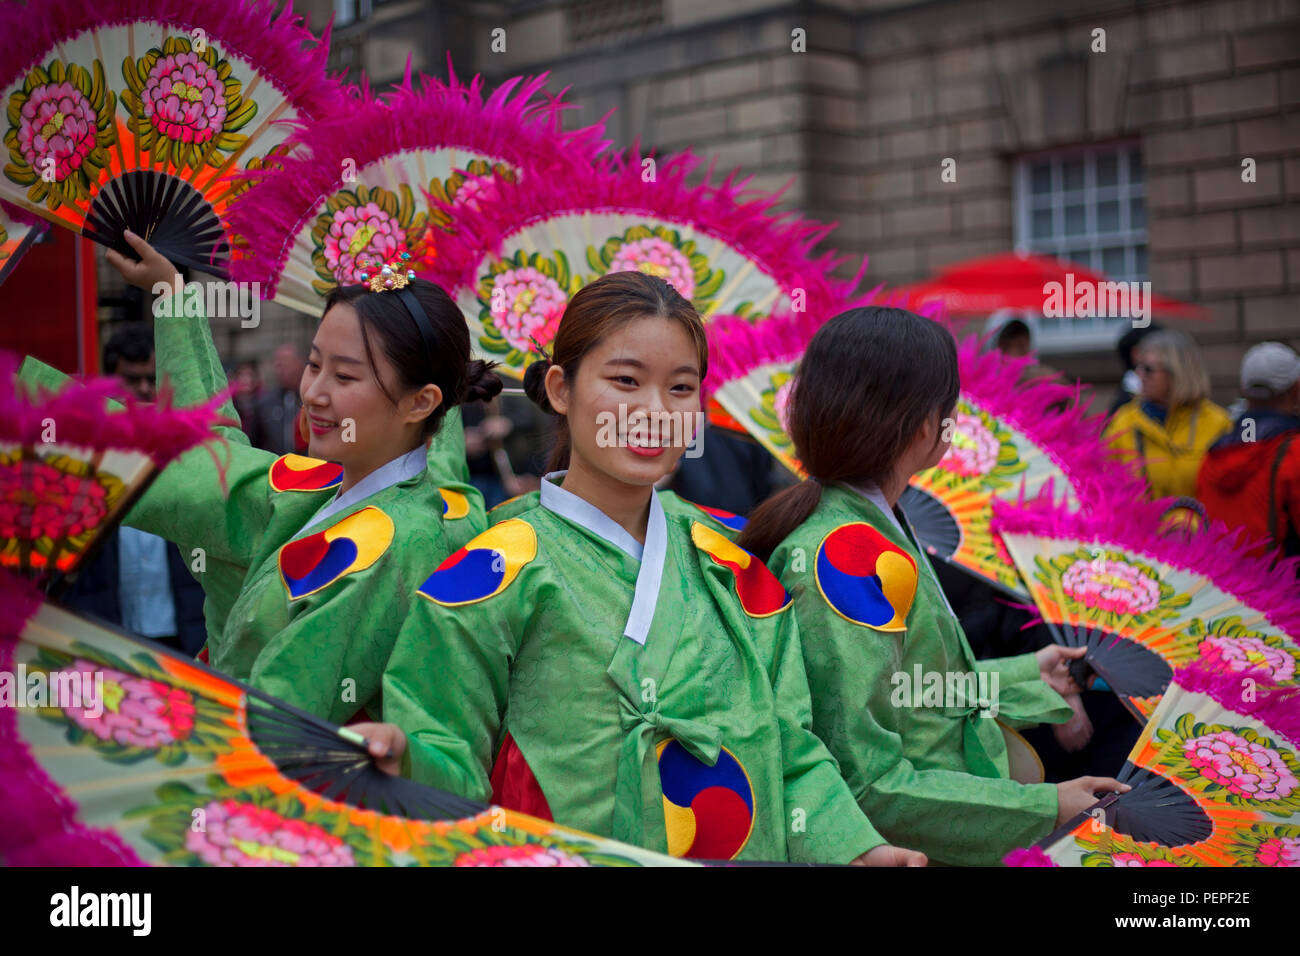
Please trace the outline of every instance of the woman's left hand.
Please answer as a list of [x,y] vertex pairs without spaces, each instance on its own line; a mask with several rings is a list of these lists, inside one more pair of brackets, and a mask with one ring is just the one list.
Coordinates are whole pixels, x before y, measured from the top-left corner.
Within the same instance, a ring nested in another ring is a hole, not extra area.
[[874,867],[923,867],[927,865],[928,859],[924,853],[894,846],[887,844],[882,844],[854,859],[850,865]]
[[1083,689],[1076,682],[1068,669],[1071,661],[1083,657],[1087,651],[1086,647],[1067,648],[1054,644],[1050,644],[1036,653],[1041,679],[1062,696],[1080,693]]
[[115,250],[109,249],[104,257],[122,276],[130,284],[152,293],[157,285],[164,284],[171,288],[177,282],[178,270],[167,258],[159,253],[141,237],[126,229],[123,235],[128,244],[133,248],[140,257],[140,262],[132,261]]

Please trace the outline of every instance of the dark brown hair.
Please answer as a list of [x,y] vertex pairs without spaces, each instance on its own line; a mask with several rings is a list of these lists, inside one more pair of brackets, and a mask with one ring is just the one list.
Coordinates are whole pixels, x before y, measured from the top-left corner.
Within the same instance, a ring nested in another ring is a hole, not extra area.
[[[526,371],[523,387],[529,398],[546,411],[556,415],[547,398],[544,379],[551,364],[559,365],[570,386],[575,381],[582,359],[612,332],[631,321],[647,318],[664,318],[679,322],[685,327],[696,349],[702,380],[707,371],[708,347],[703,322],[695,308],[663,279],[636,271],[609,273],[580,289],[567,304],[556,333],[550,358],[533,362]],[[555,441],[547,471],[565,470],[569,465],[570,438],[566,416],[557,415]]]
[[737,543],[766,561],[781,541],[811,516],[820,501],[822,483],[870,481],[879,484],[888,478],[922,426],[936,415],[947,415],[956,403],[960,386],[956,350],[952,335],[936,322],[900,309],[874,306],[849,310],[832,318],[816,333],[802,357],[787,406],[788,429],[800,462],[810,478],[771,497],[754,511]]
[[358,314],[367,359],[372,373],[386,397],[396,406],[397,401],[379,375],[371,345],[372,334],[397,373],[399,387],[404,391],[412,391],[431,383],[439,387],[443,397],[439,407],[423,421],[421,438],[426,439],[437,432],[447,409],[464,402],[490,399],[501,391],[503,383],[492,370],[496,364],[470,359],[470,340],[466,320],[460,308],[440,286],[423,279],[416,279],[408,285],[428,318],[432,327],[435,347],[432,353],[427,348],[415,320],[399,297],[391,292],[372,292],[362,284],[335,288],[326,299],[325,312],[337,304],[350,304]]

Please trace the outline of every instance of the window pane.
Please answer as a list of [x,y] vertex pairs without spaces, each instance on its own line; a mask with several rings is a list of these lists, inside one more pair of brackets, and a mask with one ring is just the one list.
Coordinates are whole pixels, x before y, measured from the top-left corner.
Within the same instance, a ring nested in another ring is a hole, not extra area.
[[1051,165],[1045,163],[1034,165],[1031,169],[1031,191],[1036,194],[1042,194],[1051,192]]
[[1063,185],[1065,190],[1083,189],[1084,183],[1084,164],[1082,159],[1062,163]]
[[1092,266],[1090,249],[1085,248],[1067,250],[1061,254],[1060,258],[1066,262],[1080,265],[1088,267]]
[[1122,246],[1103,249],[1101,268],[1108,276],[1127,276],[1125,250]]
[[1098,187],[1109,187],[1118,185],[1118,161],[1116,155],[1100,156],[1096,162],[1096,183]]
[[1130,200],[1130,219],[1129,228],[1135,230],[1140,229],[1144,229],[1146,224],[1145,209],[1143,199],[1135,199]]
[[1143,175],[1142,160],[1140,152],[1135,151],[1129,154],[1129,181],[1132,183],[1139,183],[1143,182]]
[[1136,277],[1140,279],[1145,279],[1148,274],[1147,249],[1144,245],[1135,247],[1135,269]]
[[1097,204],[1097,228],[1099,232],[1114,232],[1119,230],[1120,226],[1119,221],[1120,207],[1118,201],[1107,201]]
[[1042,210],[1035,210],[1032,215],[1032,219],[1031,234],[1033,238],[1044,238],[1052,236],[1052,209],[1044,209]]
[[1082,204],[1065,207],[1065,226],[1064,231],[1066,235],[1080,235],[1084,233],[1086,228],[1086,221],[1085,208]]

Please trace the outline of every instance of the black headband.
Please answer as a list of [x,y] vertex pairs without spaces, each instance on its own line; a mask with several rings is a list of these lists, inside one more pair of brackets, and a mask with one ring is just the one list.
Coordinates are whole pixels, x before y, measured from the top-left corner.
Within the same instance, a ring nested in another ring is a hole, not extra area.
[[395,291],[414,321],[422,337],[431,368],[434,364],[434,335],[431,322],[415,295],[407,288],[402,288]]

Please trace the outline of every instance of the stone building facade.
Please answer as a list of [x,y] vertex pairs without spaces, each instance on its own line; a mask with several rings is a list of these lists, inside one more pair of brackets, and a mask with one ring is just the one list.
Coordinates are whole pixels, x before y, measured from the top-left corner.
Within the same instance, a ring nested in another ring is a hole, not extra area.
[[[870,255],[869,279],[898,285],[923,279],[947,263],[1017,247],[1058,251],[1075,242],[1084,261],[1126,278],[1152,281],[1154,292],[1202,304],[1211,318],[1183,323],[1205,350],[1218,400],[1232,399],[1240,356],[1252,342],[1274,337],[1300,345],[1300,7],[1298,0],[1192,0],[1124,3],[1113,0],[822,0],[526,0],[496,3],[413,0],[322,0],[307,6],[318,29],[336,8],[346,23],[334,29],[335,60],[382,82],[399,77],[409,51],[417,69],[440,74],[448,52],[461,74],[482,73],[491,81],[549,69],[551,89],[569,88],[577,122],[590,122],[616,107],[609,129],[615,142],[672,150],[690,146],[725,169],[741,167],[764,189],[789,184],[784,205],[839,224],[830,241],[843,252]],[[1118,379],[1111,343],[1121,329],[1113,325],[1092,336],[1068,328],[1041,341],[1047,362],[1104,388]],[[952,160],[955,182],[943,179],[944,159]],[[1253,160],[1253,181],[1242,181],[1245,160]],[[1127,174],[1111,189],[1117,163]]]

